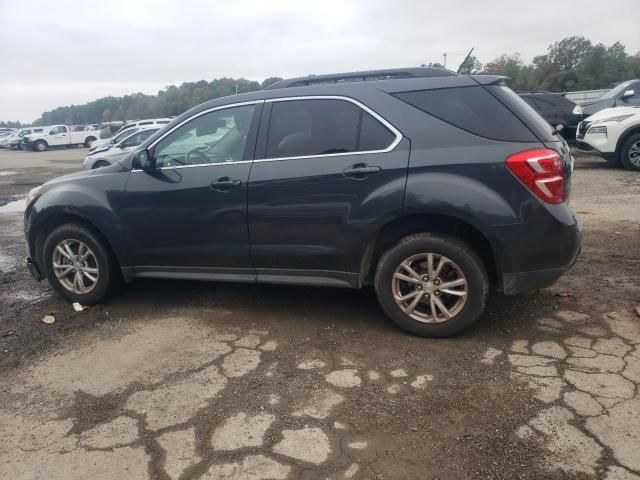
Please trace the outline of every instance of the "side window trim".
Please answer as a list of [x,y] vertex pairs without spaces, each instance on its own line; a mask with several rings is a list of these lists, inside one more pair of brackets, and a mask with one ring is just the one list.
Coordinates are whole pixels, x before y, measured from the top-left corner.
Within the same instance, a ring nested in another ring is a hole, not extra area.
[[[353,98],[344,96],[326,95],[315,95],[313,96],[299,96],[265,99],[266,113],[268,113],[266,120],[268,120],[267,125],[262,126],[260,131],[264,130],[264,136],[261,140],[259,149],[261,158],[256,157],[254,163],[288,160],[308,159],[352,155],[387,153],[395,149],[403,138],[402,133],[392,124],[368,106]],[[394,141],[386,149],[351,152],[345,152],[329,154],[293,156],[286,157],[264,158],[266,155],[266,136],[271,118],[271,111],[270,107],[273,103],[287,101],[295,101],[298,100],[341,100],[349,102],[357,106],[369,114],[392,132],[395,137]],[[264,146],[261,144],[264,139]]]
[[[253,116],[252,121],[247,139],[247,144],[250,144],[250,140],[254,144],[253,149],[255,154],[255,139],[257,132],[258,123],[255,118],[259,121],[262,112],[260,107],[264,104],[264,100],[257,100],[255,101],[241,102],[232,104],[228,104],[201,111],[194,115],[187,118],[164,133],[150,144],[147,148],[153,155],[153,150],[157,144],[176,130],[195,119],[203,115],[216,111],[237,107],[251,105],[255,105],[256,109]],[[236,164],[253,163],[253,159],[235,161],[184,165],[161,167],[158,170],[169,169],[177,169],[221,165],[232,165]],[[132,172],[138,172],[143,170],[132,170]]]

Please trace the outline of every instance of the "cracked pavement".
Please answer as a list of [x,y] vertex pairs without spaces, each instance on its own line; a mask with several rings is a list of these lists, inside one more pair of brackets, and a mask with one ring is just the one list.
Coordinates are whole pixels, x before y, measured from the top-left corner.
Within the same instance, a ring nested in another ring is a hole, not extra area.
[[[585,221],[584,251],[575,267],[555,286],[538,293],[507,298],[494,297],[479,324],[456,338],[432,340],[409,336],[397,330],[379,309],[372,291],[161,281],[135,281],[105,304],[79,312],[53,294],[46,283],[35,283],[22,268],[23,247],[20,212],[0,214],[0,477],[15,479],[452,479],[471,478],[640,480],[640,319],[632,311],[639,304],[640,177],[590,157],[580,157],[574,179],[573,207]],[[32,185],[77,168],[84,149],[38,153],[0,152],[0,177],[0,206],[20,199]],[[39,321],[48,312],[56,317],[55,325]]]

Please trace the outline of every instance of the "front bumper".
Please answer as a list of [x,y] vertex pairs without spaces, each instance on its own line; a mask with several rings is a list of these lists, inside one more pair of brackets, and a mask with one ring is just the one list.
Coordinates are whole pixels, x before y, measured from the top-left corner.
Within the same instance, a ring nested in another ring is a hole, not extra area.
[[30,257],[26,257],[25,261],[26,265],[27,268],[30,273],[37,281],[41,281],[44,277],[40,271],[40,270],[36,262]]

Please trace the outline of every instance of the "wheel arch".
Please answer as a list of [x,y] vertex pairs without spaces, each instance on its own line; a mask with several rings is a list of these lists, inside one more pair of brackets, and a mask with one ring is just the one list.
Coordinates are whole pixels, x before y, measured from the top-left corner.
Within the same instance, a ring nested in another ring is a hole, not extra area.
[[362,257],[360,272],[362,285],[372,285],[377,263],[386,250],[408,235],[425,232],[440,233],[448,234],[466,242],[481,258],[491,282],[495,286],[498,282],[498,274],[494,250],[488,238],[476,227],[467,221],[450,215],[427,213],[419,213],[396,218],[383,225],[369,241]]
[[624,145],[628,138],[635,134],[640,134],[640,124],[630,127],[621,134],[617,141],[615,150],[617,159],[620,158],[620,155],[623,144]]
[[120,260],[116,254],[106,234],[97,226],[92,222],[84,217],[76,213],[64,212],[57,212],[50,215],[41,222],[33,235],[30,243],[35,246],[33,254],[37,263],[42,268],[44,274],[44,245],[46,240],[50,233],[58,227],[67,224],[74,224],[79,225],[89,230],[93,233],[101,240],[118,270],[122,271]]

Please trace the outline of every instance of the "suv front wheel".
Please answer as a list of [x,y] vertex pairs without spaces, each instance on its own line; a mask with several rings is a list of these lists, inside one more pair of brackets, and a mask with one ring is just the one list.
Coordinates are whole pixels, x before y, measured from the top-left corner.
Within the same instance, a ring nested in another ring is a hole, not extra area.
[[101,240],[90,230],[80,225],[74,224],[65,224],[52,231],[45,240],[43,256],[46,274],[49,282],[54,289],[69,301],[92,305],[99,302],[107,295],[110,286],[114,277],[113,263],[108,251]]
[[384,310],[399,327],[408,332],[425,337],[445,337],[457,334],[477,320],[485,308],[489,287],[487,272],[481,259],[468,245],[454,237],[442,234],[423,233],[406,237],[385,253],[379,262],[375,277],[375,287],[379,301]]
[[634,134],[625,141],[620,151],[620,161],[626,169],[640,171],[640,134]]

